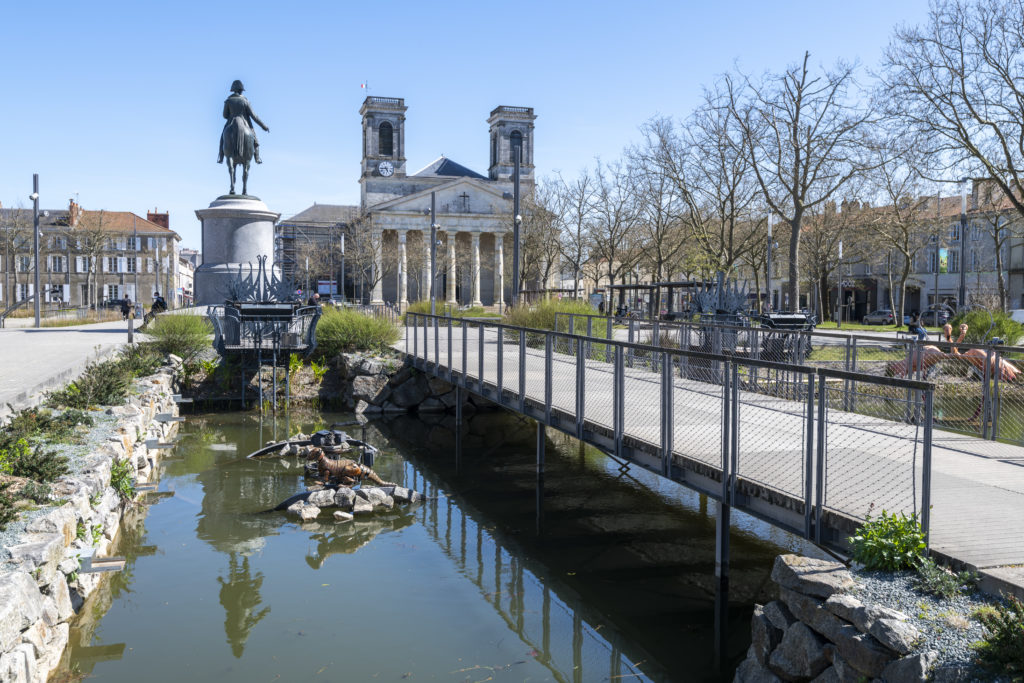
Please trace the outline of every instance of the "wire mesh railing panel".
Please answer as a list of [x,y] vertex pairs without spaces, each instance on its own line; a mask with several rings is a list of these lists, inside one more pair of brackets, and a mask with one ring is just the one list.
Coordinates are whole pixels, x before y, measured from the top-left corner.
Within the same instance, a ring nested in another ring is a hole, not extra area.
[[577,368],[576,345],[575,339],[558,335],[552,335],[552,356],[551,369],[552,407],[575,414],[577,397]]
[[625,434],[633,438],[638,439],[656,448],[661,446],[662,413],[661,408],[662,376],[660,370],[662,354],[658,353],[652,360],[657,362],[643,368],[623,368],[623,386],[622,390],[623,410],[623,426]]
[[688,373],[683,373],[679,367],[685,360],[692,360],[685,357],[678,357],[673,372],[674,384],[672,397],[673,407],[673,452],[709,465],[720,467],[722,457],[722,425],[723,387],[697,381],[693,377],[701,375],[710,376],[711,370],[701,370],[691,366]]
[[738,362],[737,375],[741,384],[738,394],[739,429],[738,441],[737,474],[744,479],[755,481],[798,498],[803,498],[805,485],[808,432],[808,407],[809,373],[793,373],[791,397],[780,398],[743,390],[745,380],[754,374],[754,370],[767,371]]
[[[818,377],[826,383],[818,396],[824,395],[824,422],[817,427],[824,430],[824,452],[818,456],[823,468],[823,500],[825,507],[859,519],[880,511],[911,513],[920,512],[923,457],[922,426],[926,418],[924,391],[885,384],[828,377]],[[853,383],[852,392],[857,398],[858,413],[844,410],[849,401],[851,389],[843,385],[849,382]]]

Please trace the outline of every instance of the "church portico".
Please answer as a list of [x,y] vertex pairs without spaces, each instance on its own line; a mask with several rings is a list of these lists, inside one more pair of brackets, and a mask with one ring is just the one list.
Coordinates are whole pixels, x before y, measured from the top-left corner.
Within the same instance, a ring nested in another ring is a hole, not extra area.
[[507,170],[512,167],[515,154],[521,154],[521,184],[524,194],[532,191],[532,157],[533,109],[524,107],[495,107],[487,121],[490,126],[491,164],[487,177],[442,156],[415,173],[407,174],[404,153],[405,106],[402,98],[367,97],[362,107],[364,144],[361,183],[362,234],[368,236],[371,253],[359,266],[373,282],[370,302],[407,306],[410,302],[427,299],[430,293],[430,227],[432,202],[437,226],[435,299],[454,305],[479,306],[503,305],[511,296],[511,283],[505,280],[505,233],[512,230],[513,182]]

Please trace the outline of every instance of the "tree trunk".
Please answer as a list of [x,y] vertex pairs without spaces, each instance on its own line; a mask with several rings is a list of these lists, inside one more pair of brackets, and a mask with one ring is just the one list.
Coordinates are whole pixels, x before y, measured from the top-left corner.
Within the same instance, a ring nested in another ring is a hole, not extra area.
[[1000,310],[1005,313],[1006,311],[1006,288],[1002,264],[1002,255],[998,236],[999,230],[998,225],[994,228],[996,237],[995,242],[995,265],[997,277],[997,281]]
[[793,219],[790,223],[791,230],[789,256],[789,268],[788,272],[789,282],[789,309],[794,311],[799,309],[799,249],[802,212],[797,210]]

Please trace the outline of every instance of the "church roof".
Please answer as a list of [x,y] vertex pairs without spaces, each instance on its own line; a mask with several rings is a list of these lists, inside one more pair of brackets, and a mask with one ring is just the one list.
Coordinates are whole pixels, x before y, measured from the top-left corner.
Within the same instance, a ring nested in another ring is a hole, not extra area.
[[318,223],[332,224],[341,223],[349,223],[357,216],[359,207],[347,205],[315,204],[310,207],[291,217],[280,222],[283,223],[301,223],[305,224]]
[[447,158],[442,156],[424,168],[412,175],[412,177],[431,177],[435,176],[456,177],[467,177],[486,180],[487,178]]

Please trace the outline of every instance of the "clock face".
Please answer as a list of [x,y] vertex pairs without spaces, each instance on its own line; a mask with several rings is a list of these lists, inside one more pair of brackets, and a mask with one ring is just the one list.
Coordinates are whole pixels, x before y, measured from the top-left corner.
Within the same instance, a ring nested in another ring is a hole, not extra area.
[[377,169],[381,176],[388,177],[394,174],[394,168],[393,164],[389,161],[383,161],[378,165],[378,169]]

